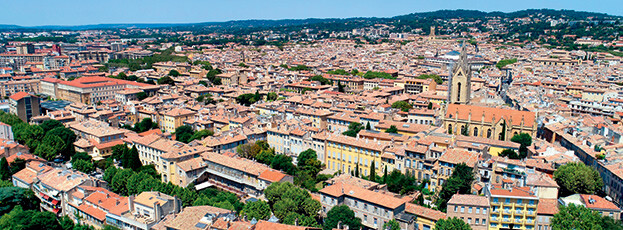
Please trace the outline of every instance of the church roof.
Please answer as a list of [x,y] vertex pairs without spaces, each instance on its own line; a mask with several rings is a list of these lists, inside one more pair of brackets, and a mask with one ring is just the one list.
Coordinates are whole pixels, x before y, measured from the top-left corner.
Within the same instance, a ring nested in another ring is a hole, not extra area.
[[510,109],[494,108],[471,105],[453,104],[449,104],[447,108],[445,118],[464,120],[470,120],[474,122],[480,122],[484,118],[484,122],[491,122],[492,120],[496,123],[503,118],[507,123],[512,122],[512,126],[521,126],[522,121],[523,119],[524,127],[531,127],[534,125],[536,116],[534,112],[514,110]]

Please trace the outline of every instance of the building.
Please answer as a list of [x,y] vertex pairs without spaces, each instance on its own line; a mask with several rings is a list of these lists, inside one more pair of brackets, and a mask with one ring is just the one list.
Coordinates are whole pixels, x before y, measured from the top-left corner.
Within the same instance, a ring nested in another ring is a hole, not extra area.
[[413,94],[419,94],[419,93],[432,91],[432,92],[436,91],[437,83],[432,79],[426,79],[410,78],[405,80],[405,82],[404,89],[406,93]]
[[224,229],[228,228],[222,228],[222,224],[228,225],[224,220],[228,219],[232,220],[236,219],[235,214],[230,210],[208,206],[193,206],[184,208],[180,213],[176,215],[171,219],[165,220],[163,224],[167,230],[183,230]]
[[365,227],[373,229],[382,229],[384,224],[393,219],[398,219],[399,216],[404,213],[407,201],[385,194],[369,190],[341,182],[337,182],[320,190],[320,199],[322,206],[322,214],[326,216],[327,212],[335,206],[342,205],[346,205],[355,212],[355,216],[361,219],[361,222]]
[[341,135],[329,135],[326,140],[326,156],[324,161],[328,168],[336,171],[340,171],[344,173],[351,173],[358,168],[360,175],[368,176],[372,165],[374,164],[375,170],[378,175],[382,175],[384,166],[382,162],[381,156],[389,145],[378,141],[370,140],[363,138],[358,138]]
[[39,175],[34,179],[31,187],[36,196],[41,200],[40,205],[42,210],[49,211],[61,216],[70,215],[74,214],[70,208],[68,203],[70,194],[71,194],[77,186],[91,186],[95,187],[100,186],[105,186],[105,182],[96,179],[85,174],[84,173],[61,169],[53,169]]
[[127,201],[126,209],[118,212],[108,212],[106,215],[106,224],[114,226],[123,229],[134,229],[149,230],[168,216],[174,215],[181,212],[182,207],[182,203],[179,198],[158,192],[143,192],[138,195],[127,197],[126,201]]
[[0,96],[4,97],[6,96],[10,96],[19,92],[23,92],[32,93],[36,94],[40,92],[40,80],[38,79],[33,79],[31,80],[8,81],[6,81],[2,82],[2,86],[0,86]]
[[412,203],[406,203],[405,213],[411,215],[415,216],[415,225],[411,228],[401,228],[404,229],[427,230],[433,229],[437,222],[441,219],[446,219],[447,217],[446,213],[414,204]]
[[562,205],[568,206],[569,204],[573,204],[586,207],[594,211],[599,212],[603,216],[608,216],[616,220],[621,220],[621,210],[618,206],[602,197],[596,195],[584,194],[575,194],[565,197],[559,198],[558,202]]
[[88,77],[84,76],[71,81],[61,81],[57,79],[47,78],[41,80],[41,87],[45,89],[43,93],[54,98],[70,101],[76,103],[93,104],[107,100],[115,100],[116,98],[117,92],[122,91],[128,88],[134,89],[144,87],[150,87],[151,85],[143,83],[104,77]]
[[508,186],[504,188],[499,186],[494,186],[490,188],[485,186],[485,195],[490,198],[490,206],[489,229],[491,230],[504,229],[535,229],[535,219],[537,215],[537,208],[539,201],[539,199],[533,191],[531,191],[529,187],[514,187]]
[[39,97],[29,93],[23,92],[18,93],[14,94],[9,97],[9,101],[10,109],[11,113],[17,115],[21,120],[25,122],[29,122],[32,117],[39,116],[41,112],[40,101]]
[[448,134],[452,134],[456,135],[467,134],[467,136],[471,136],[508,141],[515,135],[522,133],[526,133],[533,137],[536,137],[537,125],[537,114],[533,112],[523,111],[508,109],[484,107],[472,105],[450,104],[447,107],[446,113],[443,119],[443,125]]
[[184,121],[194,118],[195,112],[187,109],[179,108],[175,108],[168,111],[160,113],[160,119],[158,119],[160,128],[164,130],[165,132],[174,133],[176,128],[184,125]]
[[554,215],[558,213],[559,209],[558,208],[558,203],[556,199],[545,199],[541,198],[537,207],[537,216],[536,229],[539,230],[550,230],[551,228],[551,221]]
[[0,122],[0,139],[10,140],[14,140],[14,136],[13,133],[12,128],[10,125]]
[[489,217],[488,211],[490,206],[489,201],[487,197],[475,195],[454,194],[447,204],[447,214],[448,218],[456,217],[462,220],[470,225],[472,229],[477,230],[487,230],[489,225],[488,221]]
[[92,119],[80,122],[76,121],[67,124],[68,128],[76,133],[77,139],[74,143],[76,150],[89,153],[94,159],[99,159],[112,155],[112,149],[115,145],[124,144],[123,140],[127,131],[123,129],[112,127],[107,123]]
[[466,46],[463,42],[461,54],[457,62],[453,66],[452,64],[451,75],[449,80],[448,95],[448,102],[451,104],[469,104],[471,97],[471,67],[467,58]]

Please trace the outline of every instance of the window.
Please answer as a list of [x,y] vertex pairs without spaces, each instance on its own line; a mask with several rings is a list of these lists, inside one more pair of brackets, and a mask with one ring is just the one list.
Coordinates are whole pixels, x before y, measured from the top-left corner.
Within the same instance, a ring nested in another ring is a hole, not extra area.
[[472,213],[472,207],[469,207],[468,209],[468,213]]
[[487,214],[487,208],[483,208],[483,212],[481,213],[486,214]]
[[458,206],[454,206],[454,212],[458,212]]
[[479,214],[480,212],[480,208],[477,207],[476,210],[476,214]]
[[475,224],[478,225],[479,223],[479,218],[475,218]]
[[468,224],[471,224],[472,222],[472,218],[468,218]]
[[510,198],[506,198],[505,200],[505,204],[509,204],[510,202]]
[[464,213],[464,206],[461,206],[461,213]]

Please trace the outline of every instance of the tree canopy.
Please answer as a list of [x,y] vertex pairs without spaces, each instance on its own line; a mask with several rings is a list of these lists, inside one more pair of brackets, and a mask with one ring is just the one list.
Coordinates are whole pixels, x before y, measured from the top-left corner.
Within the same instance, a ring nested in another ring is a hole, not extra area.
[[347,131],[343,132],[342,134],[347,136],[356,137],[360,130],[361,130],[364,128],[362,124],[358,122],[353,122],[349,124]]
[[456,217],[452,217],[452,218],[445,219],[441,219],[436,222],[435,227],[436,230],[470,230],[472,229],[469,224],[466,223],[462,220]]
[[454,168],[450,178],[444,182],[442,189],[439,193],[435,203],[440,211],[445,212],[447,207],[447,203],[454,194],[469,194],[471,190],[471,185],[474,179],[473,169],[464,163],[460,163]]
[[329,230],[333,229],[338,228],[338,224],[340,224],[339,228],[343,229],[343,226],[348,226],[349,229],[360,229],[364,226],[361,223],[361,219],[355,216],[355,214],[348,206],[344,205],[333,206],[327,213],[327,216],[324,221],[323,230]]
[[599,173],[593,168],[582,163],[577,163],[573,162],[559,167],[554,173],[554,179],[560,187],[559,192],[561,196],[566,196],[578,193],[581,194],[596,194],[603,186],[603,181]]
[[386,130],[384,131],[387,133],[397,133],[398,131],[397,127],[393,125],[392,125]]
[[600,213],[587,208],[586,207],[573,204],[569,204],[568,206],[561,206],[559,211],[551,220],[551,226],[553,230],[580,229],[615,229],[623,229],[620,223],[618,223],[611,218],[607,216],[603,217]]
[[409,103],[405,101],[397,101],[393,103],[392,103],[391,107],[399,109],[404,112],[408,112],[413,106]]
[[294,219],[298,219],[297,223],[304,226],[315,227],[320,227],[317,221],[318,215],[322,205],[316,200],[314,200],[308,192],[288,182],[276,182],[267,187],[264,192],[266,198],[273,211],[274,215],[282,221],[282,223],[291,224]]

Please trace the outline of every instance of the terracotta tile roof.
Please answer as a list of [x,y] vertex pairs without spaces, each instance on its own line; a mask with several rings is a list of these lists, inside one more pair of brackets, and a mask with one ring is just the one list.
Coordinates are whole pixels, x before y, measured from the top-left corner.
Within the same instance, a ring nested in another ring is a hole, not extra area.
[[598,210],[611,210],[622,211],[615,204],[599,196],[594,195],[582,194],[581,193],[581,198],[583,202],[586,206],[588,208]]
[[372,191],[359,187],[341,182],[338,182],[334,184],[326,187],[319,191],[321,193],[336,197],[346,196],[353,197],[375,204],[391,209],[395,209],[402,205],[406,203],[404,200],[399,199],[392,196]]
[[441,162],[445,162],[454,164],[465,163],[466,165],[470,167],[474,167],[476,164],[478,160],[479,154],[477,153],[461,149],[449,149],[439,157],[439,161]]
[[553,215],[557,213],[558,213],[558,200],[556,199],[540,199],[538,204],[537,207],[537,214]]
[[416,216],[425,218],[437,221],[438,220],[442,219],[446,219],[447,215],[444,213],[439,211],[424,207],[411,203],[407,203],[405,208],[405,212],[416,215]]
[[[186,207],[178,214],[173,219],[169,220],[164,224],[167,228],[185,230],[201,229],[202,230],[207,228],[198,228],[196,225],[202,221],[202,220],[208,213],[217,215],[220,214],[231,213],[232,211],[220,208],[209,206],[194,206],[190,207]],[[203,223],[207,225],[206,227],[210,225],[207,223]]]
[[495,186],[491,188],[490,192],[492,196],[509,197],[519,197],[534,198],[538,198],[533,194],[535,193],[531,192],[529,187],[514,187],[511,189],[506,189],[496,186]]
[[30,94],[26,92],[17,92],[19,93],[12,94],[9,98],[13,100],[18,101],[25,97],[29,96]]
[[261,179],[271,182],[278,182],[282,180],[282,179],[287,175],[279,171],[271,169],[268,169],[266,170],[260,174],[258,178]]
[[535,124],[536,114],[532,112],[498,108],[484,107],[472,105],[449,104],[446,113],[445,118],[450,119],[455,119],[458,114],[458,119],[463,120],[470,120],[476,122],[480,122],[484,118],[484,122],[490,122],[492,121],[497,123],[502,118],[508,123],[512,121],[512,125],[516,126],[520,126],[523,119],[524,126],[531,127]]
[[487,197],[483,196],[467,194],[456,194],[452,196],[452,197],[448,202],[448,204],[456,204],[474,206],[489,206],[489,200]]

